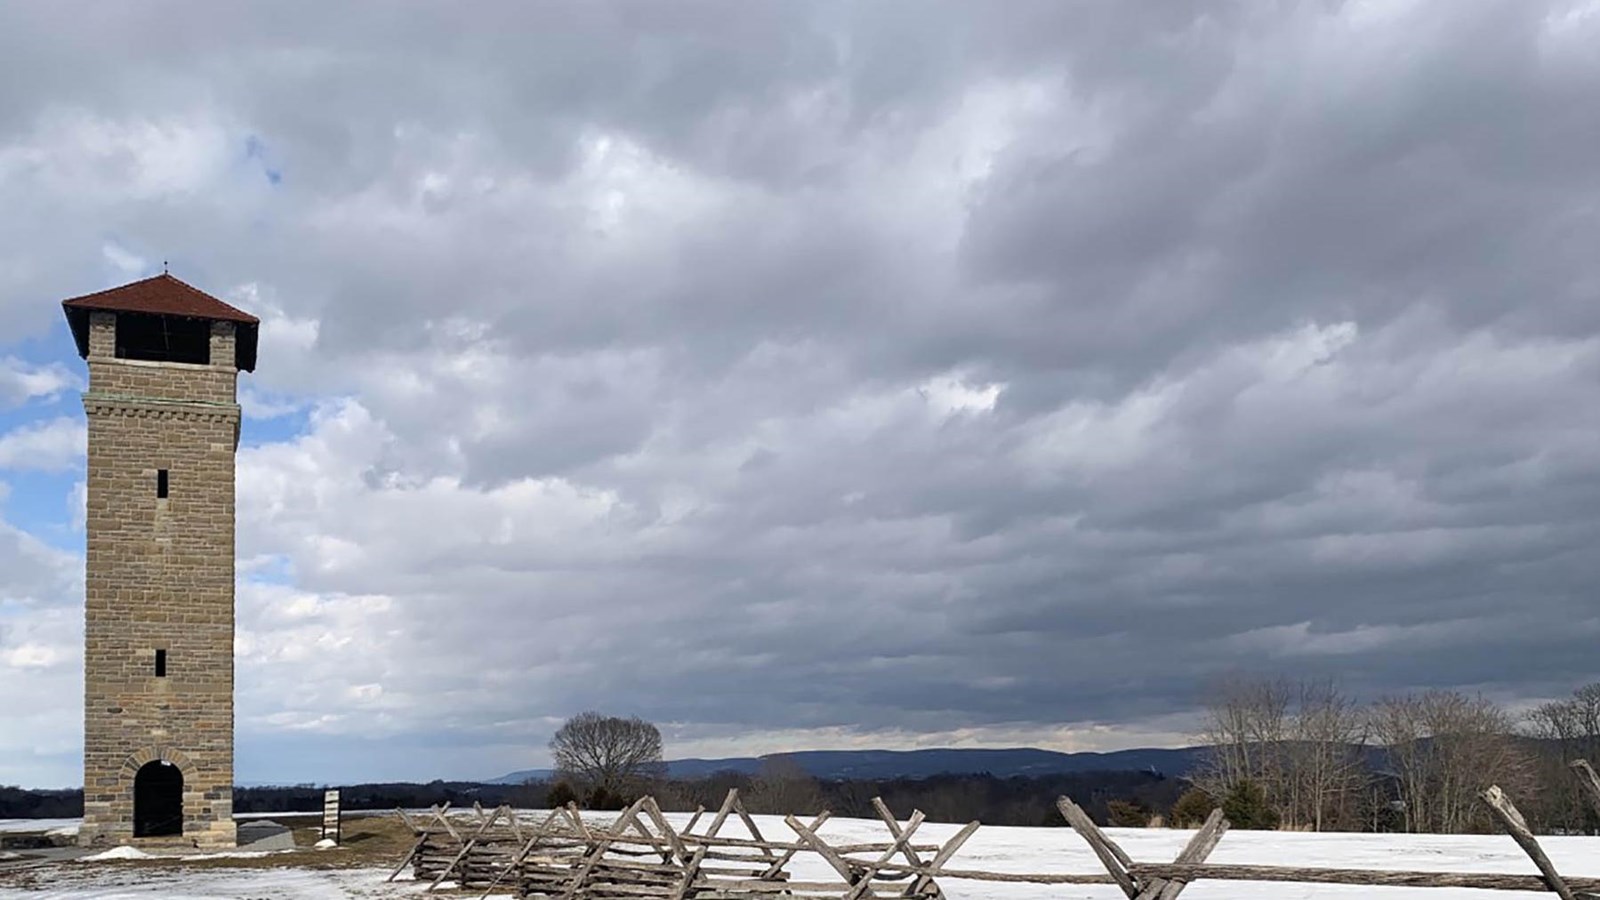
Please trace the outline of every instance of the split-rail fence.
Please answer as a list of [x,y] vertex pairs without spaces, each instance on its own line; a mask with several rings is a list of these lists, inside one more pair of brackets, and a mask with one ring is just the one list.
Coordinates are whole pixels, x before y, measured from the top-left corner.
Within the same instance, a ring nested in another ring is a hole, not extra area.
[[[981,825],[971,821],[940,845],[913,842],[925,816],[918,810],[902,823],[879,798],[872,801],[889,840],[877,843],[831,843],[817,833],[830,816],[826,811],[806,822],[792,815],[783,818],[793,840],[768,839],[732,789],[715,813],[698,810],[683,829],[674,829],[652,797],[643,797],[603,825],[586,822],[575,804],[551,811],[536,823],[522,821],[508,806],[489,811],[475,806],[466,816],[439,806],[418,817],[399,812],[415,834],[414,845],[389,879],[411,866],[415,879],[428,882],[430,891],[449,883],[461,889],[568,900],[780,900],[883,900],[946,900],[940,882],[961,881],[1073,885],[1114,885],[1131,900],[1175,900],[1188,884],[1203,880],[1318,883],[1370,886],[1441,887],[1550,892],[1566,900],[1600,900],[1600,877],[1563,877],[1552,864],[1510,799],[1493,785],[1479,795],[1498,823],[1528,856],[1540,874],[1534,875],[1210,864],[1205,861],[1230,827],[1220,810],[1215,810],[1171,863],[1136,863],[1069,798],[1059,797],[1056,807],[1103,865],[1105,873],[1011,873],[962,868],[951,861]],[[825,862],[833,877],[815,881],[793,880],[787,866],[800,853],[813,854]],[[1572,769],[1596,811],[1600,813],[1600,776],[1581,759]],[[723,835],[723,827],[737,818],[750,837]]]

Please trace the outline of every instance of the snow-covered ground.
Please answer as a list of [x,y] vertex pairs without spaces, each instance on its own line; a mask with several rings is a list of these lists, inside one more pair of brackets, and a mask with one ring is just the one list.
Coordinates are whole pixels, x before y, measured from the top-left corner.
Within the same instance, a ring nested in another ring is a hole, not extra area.
[[0,833],[38,832],[49,831],[65,834],[76,834],[81,823],[81,818],[61,818],[59,819],[0,819]]
[[21,900],[197,900],[334,900],[421,896],[426,885],[413,882],[383,884],[388,872],[377,869],[318,870],[290,868],[220,869],[147,868],[135,869],[123,865],[78,863],[80,869],[94,866],[95,872],[65,872],[61,878],[38,889],[26,888],[11,889],[0,882],[0,897]]
[[[0,900],[91,898],[98,900],[143,900],[159,897],[175,900],[244,900],[264,897],[301,900],[412,896],[424,887],[414,883],[383,884],[384,869],[314,870],[291,868],[228,869],[142,866],[137,868],[113,862],[75,862],[61,884],[44,890],[11,889],[0,880]],[[1534,874],[1535,869],[1508,836],[1425,836],[1252,832],[1234,831],[1225,836],[1210,861],[1223,863]],[[1085,844],[1069,829],[984,826],[953,859],[950,867],[1008,872],[1099,872],[1103,871]],[[1544,897],[1548,894],[1316,885],[1203,882],[1185,890],[1185,899],[1228,898],[1232,900],[1373,897],[1379,900],[1477,900],[1492,897]],[[1122,896],[1111,886],[1037,886],[946,880],[942,885],[951,900],[1109,900]],[[1173,830],[1110,829],[1108,833],[1137,861],[1170,862],[1192,833]],[[1560,870],[1572,876],[1600,877],[1600,837],[1548,837],[1540,840]],[[820,831],[831,842],[873,842],[886,840],[882,824],[860,820],[831,820]],[[825,863],[810,854],[800,854],[790,866],[796,880],[831,879]],[[941,844],[958,830],[956,825],[926,824],[915,838],[918,844]],[[767,838],[790,840],[791,833],[778,817],[759,816],[757,820]],[[732,822],[722,834],[744,836]],[[680,827],[688,817],[674,814],[668,817]]]

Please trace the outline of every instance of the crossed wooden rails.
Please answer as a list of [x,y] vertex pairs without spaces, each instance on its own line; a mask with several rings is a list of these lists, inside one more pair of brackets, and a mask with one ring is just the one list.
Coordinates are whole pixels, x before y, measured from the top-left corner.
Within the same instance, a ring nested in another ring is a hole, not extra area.
[[415,841],[403,861],[389,877],[390,882],[408,866],[412,866],[415,879],[431,881],[430,891],[449,878],[466,883],[492,878],[504,865],[504,847],[514,840],[519,845],[524,838],[524,830],[513,811],[503,806],[487,814],[478,803],[465,812],[469,819],[460,811],[452,818],[449,803],[431,808],[417,820],[403,810],[396,811],[415,836]]
[[[1555,893],[1564,900],[1600,900],[1600,878],[1571,878],[1560,875],[1532,833],[1518,809],[1498,786],[1490,786],[1478,795],[1502,829],[1519,845],[1540,872],[1538,876],[1509,874],[1280,867],[1276,866],[1210,865],[1203,863],[1229,825],[1217,809],[1172,865],[1135,864],[1079,810],[1070,811],[1071,802],[1064,797],[1058,802],[1069,821],[1090,845],[1115,882],[1131,900],[1173,900],[1189,882],[1203,879],[1237,881],[1319,883],[1375,886],[1466,888]],[[1586,760],[1575,760],[1570,767],[1596,812],[1600,814],[1600,777]]]
[[[817,833],[830,816],[826,811],[807,824],[790,815],[783,820],[796,837],[794,842],[767,840],[733,789],[702,832],[694,831],[706,811],[698,809],[683,831],[674,830],[651,797],[641,798],[606,827],[590,827],[574,805],[550,812],[537,827],[524,828],[506,806],[489,813],[474,806],[474,822],[451,821],[444,808],[435,808],[421,824],[406,818],[419,838],[395,875],[411,864],[418,880],[431,878],[430,891],[447,881],[488,894],[505,882],[521,897],[547,897],[562,900],[776,900],[775,893],[805,900],[869,900],[892,897],[908,900],[944,900],[940,880],[1076,885],[1115,885],[1130,900],[1175,900],[1188,884],[1200,880],[1319,883],[1371,886],[1442,887],[1554,892],[1564,900],[1600,900],[1600,878],[1564,878],[1554,868],[1511,801],[1495,786],[1480,795],[1499,824],[1531,858],[1541,875],[1215,865],[1204,862],[1230,827],[1220,810],[1215,810],[1171,864],[1136,863],[1066,796],[1057,800],[1058,809],[1103,865],[1107,874],[993,872],[949,867],[950,860],[981,826],[972,821],[939,846],[917,846],[911,842],[925,818],[918,810],[902,825],[879,798],[872,803],[893,841],[874,844],[830,844]],[[800,852],[816,853],[838,878],[834,881],[793,881],[785,866]],[[1600,776],[1581,759],[1572,766],[1586,795],[1600,813]],[[738,838],[720,834],[732,818],[739,819],[752,837]]]
[[[871,897],[869,888],[881,863],[900,853],[912,864],[922,864],[921,852],[942,853],[934,859],[945,860],[956,849],[912,845],[911,839],[924,818],[919,811],[903,829],[880,801],[875,801],[894,840],[889,843],[829,846],[814,833],[831,816],[824,811],[807,826],[795,820],[802,842],[769,841],[744,807],[736,789],[730,791],[703,831],[695,831],[706,812],[698,809],[682,832],[671,827],[653,797],[642,797],[604,827],[589,825],[574,804],[549,812],[538,825],[525,828],[507,806],[488,812],[475,805],[467,818],[450,818],[448,806],[431,808],[420,820],[400,812],[417,839],[389,880],[411,865],[415,879],[429,881],[429,892],[450,881],[462,888],[483,888],[484,897],[502,884],[511,885],[521,897],[542,896],[576,900],[746,900],[784,893],[798,897]],[[793,882],[786,868],[797,852],[818,851],[840,874],[839,882]],[[901,896],[943,900],[930,878],[916,877]],[[751,837],[723,836],[722,828],[737,817]],[[841,853],[878,853],[880,863],[844,861]],[[884,874],[878,881],[904,880],[908,876]],[[963,842],[978,825],[974,822],[960,838]]]

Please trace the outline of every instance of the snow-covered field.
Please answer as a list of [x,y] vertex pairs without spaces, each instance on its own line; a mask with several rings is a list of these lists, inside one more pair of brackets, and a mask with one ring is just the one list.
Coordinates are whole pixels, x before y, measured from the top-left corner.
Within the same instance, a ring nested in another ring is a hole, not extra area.
[[30,900],[54,900],[61,897],[76,900],[238,900],[346,900],[350,898],[382,898],[421,895],[425,886],[414,882],[383,884],[387,872],[377,869],[314,870],[290,868],[230,869],[205,868],[138,869],[106,863],[75,863],[77,870],[94,867],[94,872],[68,871],[53,884],[45,884],[38,888],[8,888],[0,880],[0,897]]
[[[81,861],[56,865],[59,880],[42,879],[43,889],[12,887],[0,875],[0,900],[52,900],[56,898],[210,900],[329,900],[420,895],[423,886],[410,882],[382,883],[387,871],[375,868],[316,870],[292,867],[296,855],[287,855],[284,867],[243,869],[189,867],[178,861],[166,866]],[[1220,863],[1535,874],[1534,868],[1508,836],[1425,836],[1251,832],[1229,832],[1210,859]],[[1018,872],[1102,872],[1088,848],[1069,828],[982,827],[951,861],[952,868]],[[1297,898],[1350,898],[1459,900],[1493,897],[1542,897],[1550,895],[1439,889],[1371,888],[1350,886],[1205,882],[1188,887],[1183,896],[1195,900],[1214,898],[1293,900]],[[1036,886],[945,880],[942,886],[951,900],[1063,900],[1121,897],[1112,886]],[[1190,831],[1111,829],[1107,832],[1137,861],[1170,862],[1190,836]],[[1574,876],[1600,877],[1600,837],[1548,837],[1540,839],[1561,872]],[[861,820],[832,820],[820,830],[830,841],[869,842],[886,840],[882,824]],[[803,853],[790,866],[796,880],[830,877],[824,862]],[[953,825],[927,824],[918,831],[917,843],[943,843],[959,828]],[[756,820],[768,838],[790,839],[791,834],[779,818],[762,816]],[[673,814],[674,825],[682,825],[688,817]],[[723,834],[743,836],[732,824]]]
[[67,834],[76,834],[82,819],[74,818],[62,818],[60,819],[0,819],[0,833],[13,833],[51,831]]

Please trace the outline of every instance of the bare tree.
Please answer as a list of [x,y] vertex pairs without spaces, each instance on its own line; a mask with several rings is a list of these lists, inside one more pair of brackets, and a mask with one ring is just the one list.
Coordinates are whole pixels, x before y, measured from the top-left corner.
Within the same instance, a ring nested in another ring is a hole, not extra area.
[[1569,699],[1549,702],[1536,707],[1528,716],[1535,736],[1557,742],[1566,759],[1584,758],[1600,763],[1600,682],[1578,688]]
[[637,717],[623,718],[605,716],[591,710],[568,719],[556,733],[549,744],[559,776],[583,787],[593,797],[599,790],[609,797],[616,798],[639,792],[665,774],[661,734],[656,726]]
[[1245,780],[1260,789],[1266,804],[1286,827],[1323,829],[1354,825],[1367,772],[1362,748],[1366,741],[1365,718],[1333,681],[1232,677],[1213,686],[1206,708],[1206,724],[1199,738],[1211,749],[1194,782],[1214,798],[1225,798]]
[[1425,740],[1426,736],[1419,699],[1414,695],[1384,698],[1373,705],[1369,711],[1369,725],[1375,740],[1384,746],[1389,774],[1395,778],[1401,801],[1405,806],[1403,827],[1406,832],[1428,831],[1420,808],[1422,800],[1429,792],[1433,765]]
[[1543,826],[1570,830],[1582,830],[1600,827],[1600,821],[1568,769],[1569,762],[1583,758],[1600,765],[1600,682],[1578,688],[1570,698],[1546,703],[1535,708],[1528,714],[1528,730],[1539,742],[1538,778],[1542,803],[1541,817]]
[[1366,722],[1363,713],[1331,680],[1304,681],[1298,685],[1295,708],[1291,719],[1286,771],[1290,797],[1285,818],[1293,825],[1308,826],[1316,830],[1351,827],[1359,818],[1358,803],[1368,776],[1363,750],[1366,739]]
[[1208,756],[1194,780],[1199,787],[1219,801],[1247,782],[1260,790],[1263,802],[1286,827],[1322,829],[1351,826],[1360,816],[1359,806],[1367,774],[1362,748],[1365,742],[1365,717],[1331,680],[1233,677],[1214,684],[1208,701],[1206,725],[1200,739],[1210,747]]
[[1200,738],[1210,749],[1194,781],[1213,798],[1223,798],[1241,782],[1252,781],[1266,792],[1269,803],[1275,805],[1282,792],[1283,745],[1288,733],[1289,712],[1294,694],[1294,687],[1287,680],[1232,676],[1213,683],[1207,701],[1207,716]]
[[822,790],[817,780],[787,756],[778,755],[765,758],[758,774],[749,787],[746,806],[749,811],[758,813],[806,815],[819,813],[824,805]]
[[1517,744],[1512,719],[1505,711],[1487,699],[1451,691],[1431,691],[1424,694],[1385,699],[1373,707],[1370,720],[1373,735],[1384,747],[1404,805],[1406,831],[1416,832],[1459,833],[1488,830],[1491,826],[1476,794],[1493,783],[1515,793],[1529,785],[1531,770],[1529,757]]

